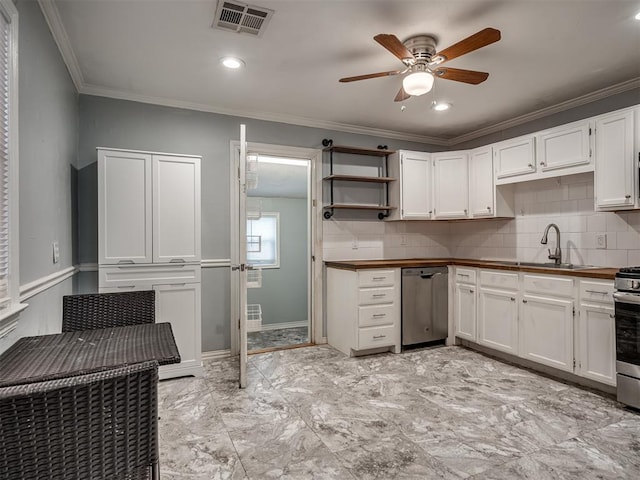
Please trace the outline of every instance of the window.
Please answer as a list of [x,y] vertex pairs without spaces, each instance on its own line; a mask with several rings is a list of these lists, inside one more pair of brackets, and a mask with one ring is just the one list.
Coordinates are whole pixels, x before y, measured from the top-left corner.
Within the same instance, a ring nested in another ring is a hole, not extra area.
[[[16,265],[18,224],[17,219],[17,134],[17,81],[18,77],[17,62],[17,11],[10,0],[0,0],[0,321],[18,312],[18,270]],[[16,326],[3,321],[0,325],[0,336]]]
[[265,268],[279,268],[280,264],[279,228],[279,213],[267,213],[263,212],[259,214],[253,213],[247,213],[247,259],[248,263]]

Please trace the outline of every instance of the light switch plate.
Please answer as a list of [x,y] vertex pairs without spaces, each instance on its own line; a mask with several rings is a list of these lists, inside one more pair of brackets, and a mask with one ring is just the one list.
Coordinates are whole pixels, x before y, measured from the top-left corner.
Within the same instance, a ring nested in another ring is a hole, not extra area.
[[54,264],[58,263],[59,259],[59,243],[56,241],[54,241],[52,245],[53,261]]
[[607,237],[606,233],[598,233],[600,234],[596,234],[596,248],[599,249],[606,249],[607,247]]

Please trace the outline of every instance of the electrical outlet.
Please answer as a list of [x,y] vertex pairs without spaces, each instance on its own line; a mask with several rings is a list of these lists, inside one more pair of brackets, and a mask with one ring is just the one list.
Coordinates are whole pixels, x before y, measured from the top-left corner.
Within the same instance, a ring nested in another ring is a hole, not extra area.
[[352,241],[352,245],[351,248],[355,250],[359,249],[358,248],[358,241],[357,239],[353,239]]
[[408,239],[406,234],[402,234],[400,237],[400,245],[403,246],[407,246],[408,242]]
[[606,233],[598,233],[600,234],[596,234],[596,248],[599,249],[606,249],[607,247],[607,237]]
[[54,241],[52,245],[53,261],[54,264],[58,263],[59,259],[59,245],[57,241]]

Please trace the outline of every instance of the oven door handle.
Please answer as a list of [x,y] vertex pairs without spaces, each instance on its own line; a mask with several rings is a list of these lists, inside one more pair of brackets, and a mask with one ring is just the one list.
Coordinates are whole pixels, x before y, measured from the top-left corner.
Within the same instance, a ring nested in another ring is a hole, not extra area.
[[626,293],[622,292],[615,292],[613,295],[614,301],[622,303],[633,304],[640,305],[640,295],[636,294]]

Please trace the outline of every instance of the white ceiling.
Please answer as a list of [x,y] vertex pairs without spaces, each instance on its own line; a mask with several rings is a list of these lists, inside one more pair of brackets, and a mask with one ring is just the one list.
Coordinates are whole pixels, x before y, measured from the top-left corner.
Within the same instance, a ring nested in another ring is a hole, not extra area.
[[[276,11],[261,38],[211,28],[217,0],[39,0],[80,92],[349,131],[377,134],[386,137],[453,144],[495,124],[509,121],[616,85],[614,92],[640,85],[640,22],[632,18],[640,9],[640,0],[440,0],[436,1],[374,0],[258,0],[247,2]],[[430,110],[431,94],[407,100],[405,112],[393,100],[402,82],[398,76],[341,84],[337,80],[342,77],[403,68],[401,62],[372,39],[378,33],[393,33],[401,39],[423,32],[437,36],[438,51],[486,27],[501,29],[503,40],[448,62],[448,66],[490,72],[489,80],[478,86],[437,79],[435,97],[453,103],[453,110],[441,113]],[[224,69],[217,61],[227,54],[243,58],[247,67],[237,72]]]

